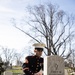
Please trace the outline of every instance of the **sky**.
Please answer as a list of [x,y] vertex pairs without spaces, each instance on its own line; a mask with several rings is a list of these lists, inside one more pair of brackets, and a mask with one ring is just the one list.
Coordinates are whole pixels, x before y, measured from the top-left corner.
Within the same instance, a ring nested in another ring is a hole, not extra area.
[[30,41],[30,38],[22,32],[15,28],[12,23],[11,20],[12,18],[16,19],[19,24],[20,22],[20,20],[26,15],[28,14],[26,13],[25,12],[25,8],[29,5],[35,5],[45,3],[51,2],[51,3],[59,5],[60,9],[66,11],[64,12],[75,14],[75,0],[0,0],[0,45],[6,47],[10,48],[14,48],[20,51],[26,46],[27,46],[29,41]]

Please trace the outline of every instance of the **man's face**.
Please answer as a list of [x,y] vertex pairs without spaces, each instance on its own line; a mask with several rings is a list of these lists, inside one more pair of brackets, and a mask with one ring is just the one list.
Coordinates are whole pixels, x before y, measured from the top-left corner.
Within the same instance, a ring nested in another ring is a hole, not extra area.
[[36,55],[40,57],[41,56],[43,51],[41,50],[36,50]]

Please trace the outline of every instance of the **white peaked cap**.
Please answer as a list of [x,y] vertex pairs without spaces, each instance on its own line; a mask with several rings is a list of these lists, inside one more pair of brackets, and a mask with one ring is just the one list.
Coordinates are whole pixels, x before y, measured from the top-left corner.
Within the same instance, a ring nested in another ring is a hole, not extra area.
[[43,43],[36,43],[32,45],[36,48],[44,48],[45,46],[45,44]]

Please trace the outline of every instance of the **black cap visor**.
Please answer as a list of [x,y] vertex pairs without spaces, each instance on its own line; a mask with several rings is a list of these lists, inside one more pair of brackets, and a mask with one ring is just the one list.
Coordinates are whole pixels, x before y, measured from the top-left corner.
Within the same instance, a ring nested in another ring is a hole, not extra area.
[[34,48],[38,51],[43,51],[43,48]]

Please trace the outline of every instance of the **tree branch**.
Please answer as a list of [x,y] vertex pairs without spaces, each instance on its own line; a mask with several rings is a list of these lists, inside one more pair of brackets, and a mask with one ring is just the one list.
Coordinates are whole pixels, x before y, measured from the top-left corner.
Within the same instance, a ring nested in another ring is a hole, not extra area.
[[21,31],[30,37],[36,41],[40,43],[39,41],[29,34],[21,29],[15,26],[15,28],[19,29]]

